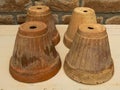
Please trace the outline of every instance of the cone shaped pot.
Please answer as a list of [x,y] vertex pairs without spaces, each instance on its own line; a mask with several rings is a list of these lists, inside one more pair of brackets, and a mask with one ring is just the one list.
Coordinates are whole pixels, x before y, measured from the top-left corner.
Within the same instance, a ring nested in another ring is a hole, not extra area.
[[48,28],[48,32],[49,31],[52,38],[53,44],[56,45],[59,43],[60,39],[60,37],[55,25],[55,20],[51,13],[50,9],[49,8],[49,7],[41,5],[42,6],[31,6],[28,10],[27,16],[27,20],[25,21],[41,21],[47,24]]
[[52,77],[58,72],[61,66],[61,63],[59,55],[54,47],[54,46],[50,38],[47,28],[46,24],[45,24],[41,22],[31,21],[33,22],[27,22],[21,25],[19,28],[16,38],[13,54],[10,61],[10,72],[13,77],[17,80],[23,82],[30,83],[39,82],[50,79]]
[[66,47],[70,49],[72,43],[76,32],[77,32],[79,25],[86,23],[92,23],[96,24],[97,23],[96,18],[96,16],[94,10],[90,8],[86,7],[78,7],[74,9],[72,15],[71,20],[69,24],[68,28],[64,36],[64,41],[63,41]]
[[113,76],[114,70],[113,59],[112,61],[111,54],[108,40],[108,36],[106,32],[105,27],[99,24],[84,24],[80,26],[78,31],[77,32],[70,50],[65,59],[64,68],[66,74],[72,79],[76,81],[81,83],[93,85],[95,84],[99,84],[107,81]]

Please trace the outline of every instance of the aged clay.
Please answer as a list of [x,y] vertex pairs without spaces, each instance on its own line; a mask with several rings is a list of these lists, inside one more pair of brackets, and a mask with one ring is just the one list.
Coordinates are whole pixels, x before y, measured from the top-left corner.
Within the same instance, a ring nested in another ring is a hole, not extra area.
[[59,55],[56,50],[50,38],[50,35],[48,31],[47,27],[45,23],[34,21],[30,21],[32,22],[27,22],[21,25],[19,28],[16,38],[13,54],[10,61],[10,72],[13,77],[17,80],[23,82],[30,83],[39,82],[50,79],[52,77],[58,72],[61,66],[61,63]]
[[51,12],[48,6],[45,6],[42,5],[38,6],[32,6],[28,9],[27,16],[27,20],[25,21],[41,21],[47,24],[49,33],[50,33],[52,40],[54,45],[57,45],[59,43],[60,39],[60,37],[55,25],[55,20],[51,13]]
[[112,59],[109,45],[108,36],[104,26],[103,26],[99,24],[82,24],[81,26],[80,24],[79,30],[77,32],[73,41],[73,43],[70,50],[65,59],[64,68],[66,74],[72,79],[78,82],[86,84],[98,84],[103,83],[107,81],[113,76],[114,70],[113,60]]
[[70,49],[72,43],[75,35],[78,29],[79,25],[83,24],[84,23],[95,23],[93,24],[97,23],[96,18],[96,16],[94,10],[90,8],[84,7],[79,7],[75,8],[72,14],[72,16],[70,22],[70,23],[64,36],[64,43],[66,47]]

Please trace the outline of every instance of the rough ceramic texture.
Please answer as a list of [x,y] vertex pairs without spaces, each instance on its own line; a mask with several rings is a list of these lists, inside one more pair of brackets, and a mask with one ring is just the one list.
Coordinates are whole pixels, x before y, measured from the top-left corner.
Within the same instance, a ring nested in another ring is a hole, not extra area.
[[13,77],[17,80],[22,82],[31,83],[38,82],[50,79],[52,77],[58,72],[61,66],[60,57],[51,41],[47,28],[46,24],[45,24],[41,22],[37,22],[33,21],[35,22],[29,22],[22,24],[19,28],[19,30],[17,34],[14,49],[13,54],[10,61],[10,72]]
[[59,43],[60,39],[59,33],[58,32],[55,26],[55,20],[52,15],[50,11],[49,7],[45,6],[33,6],[28,9],[27,17],[27,21],[42,21],[48,25],[48,29],[52,38],[53,44],[56,45]]
[[108,36],[106,32],[105,27],[99,24],[84,24],[80,26],[78,31],[77,32],[70,50],[65,59],[64,68],[66,74],[72,79],[78,82],[86,84],[99,84],[107,81],[113,76],[114,68],[113,61],[111,57],[110,49],[108,40]]
[[64,43],[68,49],[69,48],[70,48],[74,38],[75,34],[77,31],[80,24],[87,23],[97,23],[96,16],[94,10],[90,8],[84,7],[78,7],[74,9],[71,19],[70,23],[64,37]]
[[[69,24],[70,22],[71,16],[73,15],[66,15],[62,16],[62,23],[65,24]],[[103,19],[105,19],[101,16],[98,16],[97,19],[97,23],[102,24],[103,23]],[[114,21],[113,23],[115,23]],[[118,23],[117,21],[116,23]],[[119,21],[119,20],[118,19],[118,21]]]

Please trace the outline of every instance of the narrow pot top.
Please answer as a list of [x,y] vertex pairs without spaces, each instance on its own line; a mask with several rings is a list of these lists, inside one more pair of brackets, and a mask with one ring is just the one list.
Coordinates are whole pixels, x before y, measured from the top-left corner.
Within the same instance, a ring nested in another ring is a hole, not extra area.
[[19,30],[19,34],[26,36],[38,36],[46,33],[47,31],[47,25],[45,23],[36,21],[30,21],[32,22],[27,22],[22,24],[21,26],[20,24]]
[[49,7],[47,6],[42,5],[38,6],[31,6],[28,10],[28,14],[32,16],[33,15],[34,16],[39,15],[37,16],[42,16],[47,15],[51,13]]
[[82,36],[89,38],[101,38],[107,36],[106,28],[102,25],[100,24],[82,24],[79,26],[79,30],[77,31],[79,35],[80,34]]
[[92,9],[87,7],[78,7],[74,9],[74,12],[80,14],[87,14],[85,15],[90,14],[94,14],[96,12]]

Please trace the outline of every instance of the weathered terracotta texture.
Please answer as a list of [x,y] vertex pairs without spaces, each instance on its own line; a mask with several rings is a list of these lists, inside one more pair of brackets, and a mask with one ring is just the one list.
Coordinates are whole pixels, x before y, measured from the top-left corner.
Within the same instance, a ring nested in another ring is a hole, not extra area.
[[113,76],[114,70],[113,60],[112,59],[109,45],[108,36],[104,26],[103,26],[99,24],[82,24],[81,26],[80,24],[79,30],[77,32],[70,50],[65,59],[64,68],[66,74],[72,79],[78,82],[86,84],[98,84],[103,83],[107,81]]
[[71,20],[69,24],[69,25],[64,37],[64,43],[68,49],[69,48],[70,48],[74,38],[75,34],[77,31],[80,24],[87,23],[97,23],[96,16],[94,10],[90,8],[84,7],[78,7],[76,8],[75,8],[72,14]]
[[41,21],[47,24],[48,26],[48,31],[49,31],[52,38],[53,44],[56,45],[59,43],[60,39],[60,37],[55,25],[55,20],[52,15],[50,10],[49,7],[41,5],[42,6],[33,6],[28,9],[27,17],[27,21]]
[[50,79],[52,77],[58,72],[61,66],[61,63],[59,55],[56,50],[52,42],[48,32],[46,24],[45,24],[41,22],[31,21],[33,22],[27,22],[23,24],[19,27],[19,30],[17,34],[14,49],[13,54],[10,61],[10,72],[13,77],[17,80],[23,82],[30,83],[39,82]]
[[[71,16],[73,15],[66,15],[62,16],[62,23],[65,24],[69,24],[70,22]],[[98,16],[97,19],[97,23],[102,24],[104,19],[102,16]],[[116,23],[120,23],[118,21],[119,21],[118,19],[117,22]],[[116,22],[112,22],[114,23]]]

